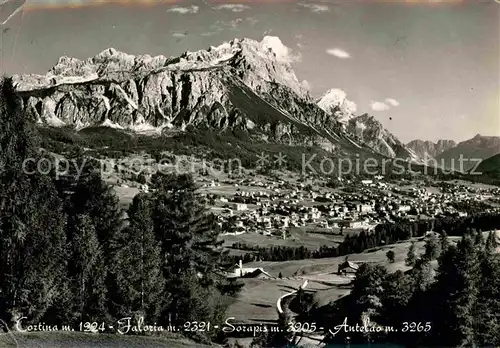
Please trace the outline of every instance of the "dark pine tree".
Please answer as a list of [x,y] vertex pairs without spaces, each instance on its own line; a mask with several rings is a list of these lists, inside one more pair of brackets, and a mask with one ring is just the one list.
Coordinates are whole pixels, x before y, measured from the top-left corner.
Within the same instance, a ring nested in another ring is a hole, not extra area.
[[382,307],[382,298],[384,290],[382,285],[387,274],[387,270],[383,266],[379,265],[374,266],[367,264],[362,264],[357,271],[355,280],[353,281],[352,302],[350,312],[354,321],[362,323],[363,319],[368,317],[375,322],[381,313]]
[[417,259],[416,250],[416,246],[414,242],[412,242],[408,250],[406,259],[405,260],[405,264],[408,266],[413,267],[415,264]]
[[488,235],[488,236],[485,243],[485,247],[487,252],[493,254],[495,253],[496,249],[498,246],[498,240],[497,235],[495,231],[491,231]]
[[441,252],[445,252],[449,246],[449,241],[447,233],[444,230],[440,232],[440,238],[441,248]]
[[[380,324],[397,327],[396,326],[407,320],[407,307],[413,295],[413,281],[410,275],[406,275],[401,271],[397,271],[394,273],[388,274],[384,280],[383,287],[384,291],[382,301],[383,306],[381,311],[380,320]],[[398,334],[404,338],[405,334]]]
[[9,321],[21,316],[27,317],[26,321],[38,322],[50,308],[56,304],[63,284],[66,255],[66,240],[64,232],[65,217],[62,210],[62,204],[49,176],[37,170],[36,164],[40,163],[41,155],[38,150],[38,140],[33,125],[21,111],[20,100],[15,94],[10,79],[4,79],[0,85],[0,261],[0,317]]
[[[75,224],[81,223],[72,217],[85,216],[85,223],[92,226],[85,226],[93,229],[97,238],[97,244],[104,260],[103,261],[106,266],[102,270],[109,296],[104,300],[107,307],[106,313],[112,312],[114,297],[116,293],[116,284],[109,273],[112,267],[112,257],[117,249],[124,247],[113,243],[116,236],[123,226],[122,214],[118,203],[118,199],[111,186],[105,183],[102,179],[99,170],[99,164],[94,160],[85,156],[82,150],[78,149],[67,156],[70,163],[69,172],[62,176],[56,183],[59,195],[63,199],[66,213],[71,219],[67,227],[67,235],[74,235]],[[103,315],[100,311],[98,315]]]
[[429,260],[434,260],[438,258],[441,252],[441,241],[436,237],[434,233],[433,233],[426,239],[425,246],[425,257]]
[[107,309],[106,304],[107,294],[107,290],[105,282],[107,273],[104,258],[103,249],[100,244],[93,224],[91,218],[86,215],[79,215],[70,218],[69,240],[71,251],[69,266],[69,275],[71,279],[73,292],[74,318],[75,322],[94,322],[102,321],[107,319]]
[[224,256],[218,236],[215,217],[209,213],[193,179],[190,175],[172,175],[155,174],[152,179],[152,184],[155,189],[152,198],[154,206],[153,211],[154,232],[162,247],[163,267],[163,272],[166,282],[166,291],[171,297],[171,301],[165,308],[163,318],[169,316],[173,323],[182,323],[192,320],[217,322],[222,320],[225,298],[221,294],[219,285],[226,280],[219,276],[222,267]]
[[105,183],[98,172],[90,169],[84,171],[83,174],[75,179],[73,191],[69,199],[68,216],[75,216],[80,214],[84,214],[88,216],[92,225],[94,226],[97,237],[103,249],[105,257],[110,257],[113,253],[112,242],[116,234],[122,227],[122,214],[119,205],[118,199],[111,186]]
[[386,256],[388,259],[390,263],[394,263],[395,261],[395,254],[393,250],[389,250],[386,254]]
[[481,274],[482,278],[478,296],[477,309],[475,316],[477,321],[476,326],[479,345],[484,347],[489,346],[497,346],[500,342],[500,258],[496,251],[495,232],[491,232],[487,238],[485,248],[481,260]]
[[477,346],[477,331],[475,327],[475,321],[474,314],[476,310],[478,301],[480,276],[480,257],[474,240],[475,236],[467,235],[455,246],[449,246],[447,251],[440,257],[437,281],[435,285],[434,295],[436,300],[436,327],[432,331],[438,336],[436,343],[451,346]]
[[145,322],[156,322],[165,303],[165,280],[162,273],[163,262],[161,256],[161,247],[154,234],[152,215],[152,202],[146,194],[138,194],[134,198],[128,210],[128,226],[116,234],[113,244],[117,246],[111,266],[113,279],[115,280],[115,308],[114,313],[117,318],[140,316],[145,317]]

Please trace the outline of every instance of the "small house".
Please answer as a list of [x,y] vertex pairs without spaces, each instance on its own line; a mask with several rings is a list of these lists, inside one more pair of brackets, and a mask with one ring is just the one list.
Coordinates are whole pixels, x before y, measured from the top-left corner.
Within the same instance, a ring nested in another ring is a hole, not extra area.
[[232,278],[261,278],[265,279],[272,278],[272,276],[261,268],[255,268],[243,267],[242,260],[240,260],[238,264],[234,266],[231,271],[226,274],[227,278],[231,279]]
[[247,210],[247,204],[243,203],[233,203],[232,206],[233,209],[237,211],[242,211]]
[[344,274],[355,274],[359,268],[359,265],[350,261],[347,261],[346,259],[346,261],[338,265],[338,273],[339,275]]

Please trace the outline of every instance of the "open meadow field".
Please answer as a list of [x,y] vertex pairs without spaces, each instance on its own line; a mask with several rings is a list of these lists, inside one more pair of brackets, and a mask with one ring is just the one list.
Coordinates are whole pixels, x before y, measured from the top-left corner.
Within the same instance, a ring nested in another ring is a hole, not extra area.
[[[277,319],[276,302],[280,296],[295,290],[307,280],[308,284],[306,290],[314,292],[317,305],[322,305],[336,300],[350,292],[347,286],[352,278],[337,275],[338,265],[345,261],[345,257],[313,259],[278,262],[256,262],[245,264],[245,267],[262,268],[272,276],[277,277],[280,271],[284,279],[244,279],[245,286],[234,302],[229,308],[227,316],[242,322],[273,322]],[[355,262],[366,262],[382,264],[392,272],[400,269],[405,271],[409,268],[404,264],[410,241],[377,248],[375,251],[349,255],[348,260]],[[385,254],[392,249],[396,255],[394,263],[389,263]],[[418,253],[424,253],[423,242],[419,240],[416,244]]]
[[262,247],[277,246],[298,247],[303,246],[309,249],[314,250],[323,245],[332,246],[336,246],[344,240],[344,237],[330,234],[308,233],[293,233],[285,239],[280,236],[267,236],[257,233],[250,232],[239,235],[225,235],[220,237],[224,242],[224,246],[229,248],[234,243],[244,243],[247,245],[256,247],[258,246]]
[[[272,276],[276,278],[280,272],[284,279],[244,279],[245,286],[235,301],[229,308],[227,315],[243,322],[273,322],[277,319],[276,302],[280,296],[295,290],[307,280],[308,284],[306,290],[314,292],[314,302],[316,306],[321,307],[346,295],[350,292],[349,284],[352,278],[337,275],[338,265],[345,261],[346,257],[297,260],[278,262],[264,261],[245,264],[244,267],[262,268]],[[354,262],[379,264],[385,266],[390,273],[399,270],[406,271],[411,269],[404,264],[407,253],[412,241],[415,242],[417,255],[424,253],[424,241],[414,239],[403,242],[372,249],[359,254],[349,254],[348,260]],[[386,255],[389,250],[393,250],[395,254],[395,262],[389,262]],[[457,242],[460,237],[448,237],[451,243]],[[437,267],[437,261],[432,261],[433,267]],[[488,232],[484,232],[484,237],[487,237]],[[500,231],[496,231],[499,239]]]
[[[315,259],[297,260],[278,262],[264,261],[245,264],[246,267],[261,267],[271,274],[277,274],[280,272],[286,277],[297,275],[305,275],[330,273],[337,272],[338,265],[345,261],[345,256],[340,257]],[[369,250],[359,254],[350,254],[348,260],[354,262],[361,262],[380,263],[389,266],[395,265],[400,268],[399,262],[403,262],[406,256],[407,251],[411,243],[410,240],[402,243],[394,244]],[[389,263],[385,254],[388,250],[393,250],[396,256],[394,265]],[[423,252],[423,242],[416,242],[417,252]]]
[[131,203],[135,195],[137,195],[140,191],[139,189],[134,187],[130,187],[114,186],[113,189],[116,193],[117,197],[119,198],[119,202],[122,209],[127,209],[128,207]]
[[[297,277],[286,279],[243,279],[245,285],[235,301],[229,308],[226,314],[227,318],[234,317],[235,322],[252,324],[261,323],[272,323],[276,322],[277,316],[276,303],[278,298],[295,290],[304,283],[304,279]],[[318,282],[309,282],[308,288],[315,291],[327,289],[329,285],[325,285]]]
[[465,185],[463,186],[479,189],[494,189],[498,187],[496,186],[483,183],[476,183],[463,180],[454,180],[450,181],[446,181],[457,185]]

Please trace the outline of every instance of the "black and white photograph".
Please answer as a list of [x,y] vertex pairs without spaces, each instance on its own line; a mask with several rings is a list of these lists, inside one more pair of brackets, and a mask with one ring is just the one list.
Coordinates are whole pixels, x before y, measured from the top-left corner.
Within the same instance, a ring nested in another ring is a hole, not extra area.
[[0,0],[0,348],[388,348],[500,347],[500,0]]

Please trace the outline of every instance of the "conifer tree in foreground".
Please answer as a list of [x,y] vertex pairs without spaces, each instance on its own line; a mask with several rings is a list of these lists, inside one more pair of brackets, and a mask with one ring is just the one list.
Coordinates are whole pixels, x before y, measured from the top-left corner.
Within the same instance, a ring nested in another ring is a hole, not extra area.
[[476,318],[478,322],[476,328],[477,328],[478,344],[481,346],[492,346],[500,344],[500,257],[496,252],[496,233],[494,231],[490,232],[486,241],[483,257],[481,259],[481,272],[482,278],[478,298]]
[[496,249],[498,246],[498,239],[496,233],[496,231],[491,231],[488,235],[485,244],[486,251],[490,254],[491,254],[495,253]]
[[75,216],[79,214],[86,214],[90,219],[90,223],[94,226],[96,234],[100,244],[103,248],[103,251],[106,258],[110,257],[112,254],[113,239],[122,226],[122,217],[117,196],[112,190],[112,187],[106,183],[101,178],[100,173],[91,169],[87,170],[81,176],[74,178],[74,186],[69,203],[68,212],[68,216]]
[[412,242],[408,250],[406,259],[405,260],[405,264],[408,266],[412,267],[415,265],[417,258],[416,251],[416,247],[414,242]]
[[4,78],[0,86],[0,260],[0,317],[10,321],[21,316],[27,317],[26,321],[38,322],[57,301],[64,273],[66,256],[65,251],[64,217],[61,204],[50,178],[36,170],[36,164],[40,158],[33,126],[22,114],[19,98],[14,93],[11,80]]
[[417,259],[416,263],[411,271],[411,274],[414,280],[415,290],[423,292],[427,290],[431,285],[434,281],[435,273],[433,269],[429,260],[425,254],[421,258]]
[[447,233],[445,231],[441,231],[440,235],[441,251],[444,252],[446,251],[450,244],[449,245],[449,241]]
[[165,280],[162,273],[161,247],[154,234],[152,215],[152,202],[146,194],[138,194],[134,198],[128,210],[128,217],[129,225],[116,235],[113,244],[122,246],[114,254],[111,267],[116,284],[116,314],[119,318],[137,315],[146,317],[145,322],[155,322],[158,318],[165,303]]
[[153,209],[154,232],[162,247],[163,271],[166,282],[166,293],[170,295],[171,301],[165,308],[163,318],[170,316],[173,323],[184,323],[190,320],[217,322],[222,319],[225,299],[218,286],[223,281],[219,275],[222,264],[221,242],[217,241],[218,233],[213,215],[209,214],[202,198],[191,175],[169,175],[157,174],[151,179],[156,192],[152,195]]
[[383,292],[383,286],[382,286],[384,279],[387,274],[387,270],[383,266],[379,265],[373,266],[365,263],[361,265],[356,273],[356,277],[353,282],[353,288],[352,292],[354,301],[351,308],[353,319],[359,322],[364,317],[376,318],[381,314],[382,304],[381,300]]
[[[103,181],[98,170],[98,163],[85,156],[82,150],[69,154],[67,160],[71,162],[68,173],[55,182],[59,195],[64,201],[65,212],[70,218],[66,230],[67,235],[75,236],[75,230],[79,229],[82,222],[76,217],[85,217],[85,230],[92,230],[91,235],[97,238],[91,242],[95,243],[95,252],[99,254],[99,260],[93,272],[100,272],[99,283],[103,279],[107,295],[103,301],[103,307],[98,309],[95,315],[99,317],[108,317],[114,306],[115,299],[113,296],[117,293],[116,284],[111,277],[110,272],[112,268],[112,257],[116,249],[124,248],[127,244],[117,245],[113,243],[116,236],[123,228],[123,222],[117,196],[113,191],[111,186]],[[75,286],[74,269],[70,268],[68,273],[72,286]],[[80,289],[73,289],[72,294]],[[104,267],[100,267],[103,262]]]
[[433,233],[426,239],[425,246],[425,257],[430,261],[434,260],[438,258],[441,252],[441,241],[436,237],[434,233]]
[[388,274],[384,281],[383,287],[384,289],[384,294],[382,302],[383,305],[381,313],[381,324],[390,325],[394,326],[405,321],[407,313],[404,309],[407,307],[413,294],[413,280],[411,275],[406,275],[401,271],[399,270],[393,273]]
[[221,242],[217,240],[218,236],[214,216],[209,213],[204,201],[197,190],[196,185],[191,175],[166,175],[158,174],[152,178],[156,189],[153,197],[154,211],[153,215],[156,235],[162,243],[164,250],[168,252],[169,262],[167,267],[172,267],[175,273],[187,271],[199,272],[205,276],[206,280],[211,280],[211,275],[217,268],[221,261]]
[[445,345],[462,346],[472,346],[477,345],[475,323],[475,315],[479,292],[480,272],[480,260],[479,255],[480,251],[474,241],[475,236],[467,235],[455,246],[450,246],[439,261],[438,275],[434,294],[437,302],[436,321],[438,325],[434,331],[439,338],[437,343]]
[[106,305],[107,291],[105,282],[106,278],[106,266],[104,262],[103,250],[98,240],[96,232],[91,220],[87,215],[79,215],[70,219],[70,236],[69,238],[71,253],[69,264],[69,272],[72,282],[74,310],[75,319],[79,322],[89,321],[90,322],[106,320],[107,312]]

